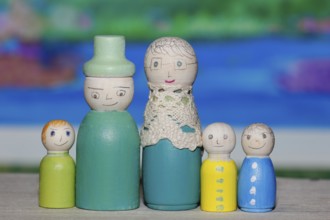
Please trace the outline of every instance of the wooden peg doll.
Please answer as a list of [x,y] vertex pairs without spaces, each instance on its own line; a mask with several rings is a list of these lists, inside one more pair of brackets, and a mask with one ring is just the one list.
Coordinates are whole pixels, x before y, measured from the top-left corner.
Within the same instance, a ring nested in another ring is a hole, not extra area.
[[226,212],[235,211],[237,208],[237,168],[235,162],[230,158],[230,154],[234,149],[236,142],[235,132],[230,125],[223,123],[213,123],[205,128],[203,135],[203,146],[208,154],[208,158],[203,163],[201,169],[201,210],[212,212]]
[[264,124],[257,123],[249,126],[243,132],[241,141],[243,149],[247,156],[244,160],[240,171],[238,183],[238,205],[241,210],[248,212],[266,212],[271,211],[274,209],[276,201],[276,178],[272,162],[269,156],[273,149],[275,141],[274,134],[271,128]]
[[123,36],[96,36],[94,44],[94,57],[84,65],[84,72],[86,76],[84,90],[85,98],[91,110],[85,117],[80,125],[77,139],[77,158],[76,193],[76,206],[79,208],[93,210],[128,210],[138,208],[140,200],[139,196],[140,160],[140,140],[138,130],[135,121],[126,110],[132,100],[134,92],[134,86],[132,76],[135,70],[134,64],[129,61],[125,58],[125,41]]
[[75,206],[75,164],[68,152],[74,143],[75,137],[75,133],[73,128],[67,121],[61,120],[54,120],[47,123],[42,130],[42,142],[47,151],[47,155],[42,160],[40,164],[39,183],[39,206],[46,208],[70,208]]
[[196,77],[197,71],[197,60],[193,49],[185,40],[175,37],[164,37],[156,40],[148,47],[145,57],[144,65],[150,91],[149,97],[144,116],[144,124],[141,130],[141,144],[143,148],[143,160],[142,164],[143,176],[143,186],[145,203],[149,208],[163,210],[183,210],[197,208],[200,198],[200,179],[201,149],[202,143],[201,136],[200,125],[192,94],[192,85]]

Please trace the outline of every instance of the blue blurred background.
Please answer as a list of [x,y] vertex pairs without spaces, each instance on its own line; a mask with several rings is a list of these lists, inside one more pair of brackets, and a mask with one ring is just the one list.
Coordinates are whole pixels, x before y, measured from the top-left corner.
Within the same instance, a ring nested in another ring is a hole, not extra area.
[[202,125],[205,126],[216,121],[223,121],[240,128],[255,122],[262,122],[276,128],[330,129],[330,1],[324,0],[315,1],[301,0],[236,1],[196,0],[167,1],[153,0],[140,1],[118,0],[107,1],[75,0],[68,1],[42,0],[9,0],[0,2],[0,126],[4,128],[19,126],[35,126],[39,128],[49,120],[58,118],[65,119],[77,126],[89,110],[83,96],[83,86],[84,76],[82,72],[83,63],[93,56],[93,36],[98,35],[124,35],[126,39],[126,57],[136,64],[135,83],[135,96],[129,110],[139,126],[143,123],[143,114],[148,95],[147,83],[143,68],[144,55],[148,46],[154,39],[164,36],[176,36],[186,39],[194,47],[199,63],[199,72],[194,87],[194,95]]

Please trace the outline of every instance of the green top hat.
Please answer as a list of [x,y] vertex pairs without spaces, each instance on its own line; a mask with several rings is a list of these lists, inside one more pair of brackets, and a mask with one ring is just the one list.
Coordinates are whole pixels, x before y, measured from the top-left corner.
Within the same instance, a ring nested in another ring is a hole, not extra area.
[[94,54],[93,58],[84,64],[84,73],[86,77],[107,77],[111,78],[112,77],[116,78],[125,77],[132,77],[135,71],[135,65],[125,58],[125,40],[124,36],[95,36],[94,41]]

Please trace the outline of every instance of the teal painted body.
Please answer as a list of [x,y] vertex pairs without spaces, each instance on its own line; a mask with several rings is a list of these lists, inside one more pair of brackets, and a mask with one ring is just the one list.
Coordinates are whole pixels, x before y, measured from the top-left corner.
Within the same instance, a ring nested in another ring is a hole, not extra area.
[[168,139],[162,139],[155,145],[144,147],[143,152],[143,187],[145,203],[149,208],[161,210],[184,210],[196,208],[199,204],[200,198],[200,178],[201,156],[201,150],[198,146],[193,152],[188,149],[176,149]]
[[138,208],[140,200],[139,196],[140,168],[140,140],[138,130],[135,122],[128,112],[124,111],[99,112],[91,110],[85,117],[80,126],[77,139],[77,144],[76,167],[77,171],[76,176],[76,206],[79,208],[93,210],[128,210]]

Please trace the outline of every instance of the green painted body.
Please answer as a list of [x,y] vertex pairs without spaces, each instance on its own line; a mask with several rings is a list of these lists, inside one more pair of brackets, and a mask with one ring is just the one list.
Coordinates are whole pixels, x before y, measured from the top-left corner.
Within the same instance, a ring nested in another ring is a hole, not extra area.
[[43,158],[40,164],[39,183],[39,206],[46,208],[70,208],[75,206],[75,164],[73,160],[69,154],[67,152],[63,153],[50,153]]
[[85,117],[80,126],[77,139],[77,151],[76,197],[76,206],[79,208],[93,210],[128,210],[138,208],[140,200],[139,195],[140,171],[140,140],[138,130],[135,122],[128,112],[124,111],[99,112],[92,110]]

